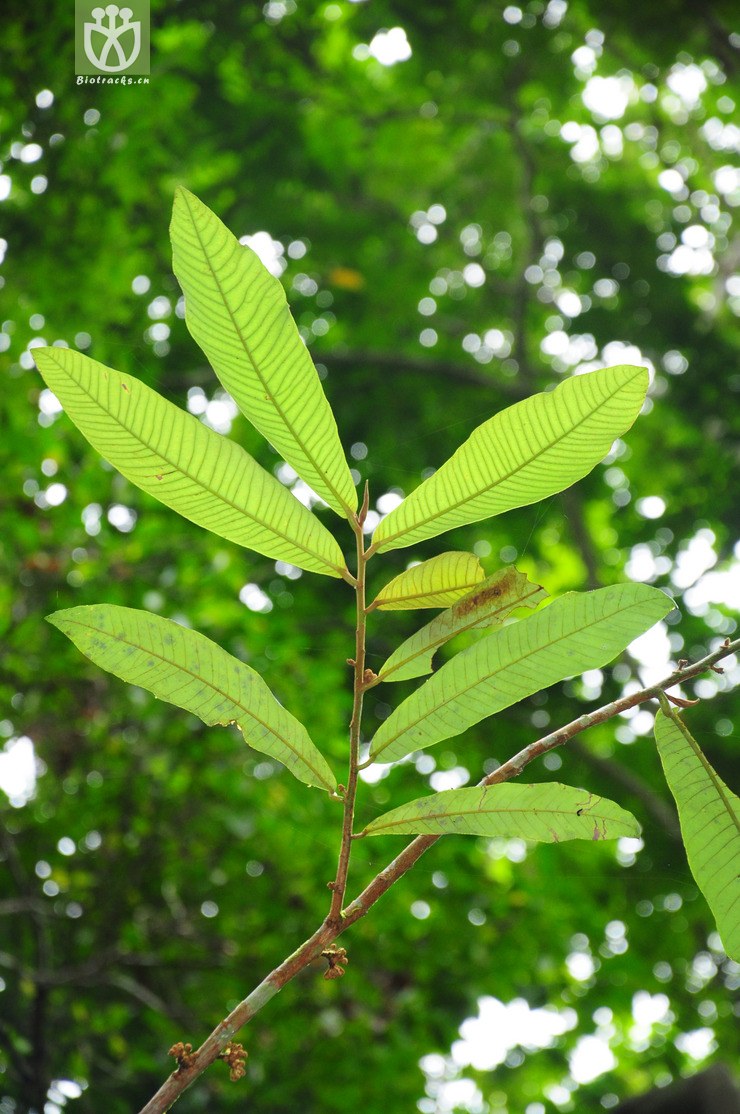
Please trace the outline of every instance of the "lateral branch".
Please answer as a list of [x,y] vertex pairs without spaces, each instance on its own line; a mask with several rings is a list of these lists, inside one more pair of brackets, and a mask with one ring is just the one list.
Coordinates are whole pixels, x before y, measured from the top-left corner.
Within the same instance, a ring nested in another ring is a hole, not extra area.
[[[220,1056],[239,1030],[288,982],[312,962],[354,923],[364,917],[378,900],[411,869],[427,850],[443,836],[437,835],[415,837],[369,884],[342,912],[339,918],[328,917],[314,933],[264,979],[213,1031],[191,1057],[189,1066],[175,1070],[141,1110],[139,1114],[162,1114],[171,1108],[183,1092]],[[479,782],[478,786],[492,786],[518,776],[532,761],[556,747],[563,745],[578,734],[709,670],[717,672],[716,663],[740,650],[740,639],[733,641],[727,639],[720,647],[694,664],[683,664],[663,680],[587,713],[528,745]]]

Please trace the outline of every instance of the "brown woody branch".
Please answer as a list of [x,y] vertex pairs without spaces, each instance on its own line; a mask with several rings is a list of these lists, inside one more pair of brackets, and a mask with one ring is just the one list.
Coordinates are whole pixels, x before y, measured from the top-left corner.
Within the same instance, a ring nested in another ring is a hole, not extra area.
[[[302,945],[276,968],[223,1020],[190,1058],[188,1065],[176,1069],[139,1114],[162,1114],[169,1109],[184,1091],[218,1058],[237,1032],[288,982],[320,955],[337,937],[365,915],[390,887],[400,880],[441,836],[418,836],[376,876],[360,895],[345,908],[338,923],[329,917]],[[530,744],[478,783],[482,786],[491,786],[519,776],[526,766],[548,751],[564,744],[590,727],[600,724],[672,687],[690,680],[711,669],[721,660],[740,650],[740,639],[733,641],[727,640],[717,649],[696,663],[683,666],[658,683],[596,709]]]

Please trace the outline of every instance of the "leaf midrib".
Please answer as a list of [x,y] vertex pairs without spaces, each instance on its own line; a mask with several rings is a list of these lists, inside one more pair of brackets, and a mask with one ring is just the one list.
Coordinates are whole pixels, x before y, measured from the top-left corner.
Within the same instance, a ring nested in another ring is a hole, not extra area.
[[[241,709],[246,715],[265,728],[279,740],[320,779],[321,783],[327,785],[315,766],[302,756],[289,741],[266,721],[262,719],[229,693],[221,689],[217,685],[177,662],[166,657],[155,650],[146,648],[119,635],[115,635],[100,628],[83,623],[76,619],[65,618],[64,622],[105,637],[156,658],[162,662],[190,676],[194,680],[204,684],[215,693],[232,703],[237,709]],[[245,664],[234,658],[237,665],[249,669]],[[228,726],[231,720],[225,724],[218,722],[217,725]],[[240,730],[244,731],[239,723]]]
[[[218,499],[224,504],[263,528],[267,529],[285,542],[314,557],[324,565],[335,570],[341,575],[341,569],[337,566],[330,564],[324,556],[291,538],[278,529],[259,519],[249,511],[239,506],[192,474],[176,461],[171,459],[132,429],[116,414],[105,405],[61,364],[57,362],[57,367],[96,405],[115,422],[144,447],[177,470],[182,475],[199,486],[204,491]],[[228,441],[237,451],[243,453],[247,459],[252,459],[236,442]],[[175,407],[178,412],[178,416],[189,417]],[[129,394],[133,387],[128,386]],[[257,461],[252,462],[259,468]]]
[[212,265],[188,200],[187,194],[183,191],[182,195],[185,199],[188,213],[202,252],[226,310],[242,346],[263,389],[268,393],[269,397],[287,429],[291,432],[304,455],[312,463],[316,470],[345,511],[347,517],[351,519],[352,511],[341,495],[288,419],[286,413],[261,372],[260,368],[228,302],[218,275]]
[[740,836],[740,820],[725,793],[726,787],[708,761],[686,726],[677,714],[673,714],[672,709],[667,712],[663,709],[665,717],[672,722],[688,744],[703,769],[705,774],[713,786],[722,804],[737,832]]
[[[562,436],[550,442],[521,463],[514,469],[499,477],[495,482],[477,490],[470,495],[446,506],[444,510],[431,514],[408,527],[380,539],[377,544],[378,552],[391,541],[424,527],[430,522],[437,520],[498,487],[570,435],[581,425],[595,415],[601,408],[614,399],[623,388],[629,385],[636,376],[632,376],[619,385],[618,389],[604,399],[581,419],[570,427]],[[447,463],[451,464],[457,454],[461,452],[480,428],[474,430],[464,444],[459,447]],[[422,491],[423,485],[410,495],[404,506],[408,507],[408,503],[418,491]],[[447,465],[443,464],[435,475],[438,477]],[[506,415],[507,410],[500,413],[502,417]],[[427,483],[431,483],[434,477],[430,477]],[[399,512],[404,504],[398,508]]]
[[378,677],[379,680],[387,680],[388,676],[419,657],[430,652],[432,657],[438,648],[452,638],[473,628],[484,619],[493,619],[492,626],[503,621],[499,616],[512,609],[519,606],[525,606],[525,600],[543,590],[539,586],[533,586],[533,590],[512,603],[503,605],[497,610],[492,611],[457,628],[428,643],[420,649],[400,661],[386,672],[381,672]]
[[[471,690],[494,677],[498,673],[541,651],[549,648],[581,631],[597,624],[617,613],[616,611],[608,615],[603,615],[586,624],[581,623],[578,627],[571,630],[565,635],[540,645],[534,650],[508,661],[499,669],[455,692],[453,696],[446,698],[443,703],[448,704],[453,700],[458,700],[466,695]],[[420,716],[406,726],[394,736],[389,739],[379,751],[373,753],[371,746],[370,756],[374,762],[393,743],[409,732],[422,721],[430,717],[439,710],[440,704],[436,703],[431,710]],[[636,602],[618,610],[620,614],[639,606]],[[441,675],[441,671],[435,675],[437,679]]]
[[[455,592],[464,593],[478,586],[485,577],[482,577],[477,580],[467,584],[451,585],[447,587],[441,587],[434,589],[421,590],[417,592],[399,596],[378,596],[375,602],[380,610],[389,603],[399,603],[432,597]],[[458,600],[453,600],[452,604]]]
[[[472,809],[419,814],[418,817],[407,817],[373,829],[372,824],[367,827],[367,832],[386,830],[403,825],[419,822],[448,819],[452,819],[458,816],[470,817],[474,815],[481,815],[485,816],[493,814],[513,815],[518,814],[541,817],[545,820],[551,816],[573,817],[573,808],[543,808],[539,809],[522,807],[515,808],[507,807],[499,808],[487,807],[479,807]],[[626,823],[618,818],[590,811],[582,817],[586,819],[592,818],[607,823]]]

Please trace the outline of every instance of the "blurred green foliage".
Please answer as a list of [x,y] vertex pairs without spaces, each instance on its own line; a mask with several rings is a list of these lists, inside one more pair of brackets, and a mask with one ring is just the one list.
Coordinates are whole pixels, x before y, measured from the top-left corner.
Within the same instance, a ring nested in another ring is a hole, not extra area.
[[[101,463],[43,391],[28,345],[61,339],[207,413],[270,469],[281,462],[225,401],[181,319],[166,230],[175,185],[195,190],[240,235],[269,234],[298,323],[305,331],[354,465],[376,501],[390,491],[408,492],[492,412],[595,361],[648,363],[654,371],[651,407],[608,461],[569,493],[445,537],[444,548],[477,548],[489,571],[512,561],[554,593],[636,577],[670,589],[683,612],[669,631],[673,656],[697,657],[736,629],[725,579],[701,578],[708,567],[737,573],[737,399],[738,240],[733,238],[734,50],[730,5],[550,3],[270,0],[265,4],[153,1],[151,84],[129,87],[75,85],[70,6],[7,6],[0,85],[2,263],[2,609],[1,730],[17,760],[17,739],[32,739],[38,765],[35,792],[2,805],[1,1112],[55,1110],[66,1101],[51,1081],[75,1081],[84,1089],[68,1108],[121,1114],[139,1108],[172,1067],[165,1054],[172,1041],[199,1039],[325,915],[338,838],[339,808],[245,747],[234,733],[203,725],[98,671],[42,619],[55,608],[106,601],[183,618],[259,670],[340,772],[351,700],[352,594],[343,584],[278,574],[273,563],[207,535],[140,493]],[[217,1066],[179,1102],[178,1110],[323,1111],[448,1110],[418,1064],[425,1054],[446,1055],[481,996],[567,1011],[572,1026],[543,1050],[515,1046],[497,1068],[461,1067],[490,1114],[609,1108],[619,1098],[695,1068],[684,1034],[711,1028],[708,1057],[737,1054],[737,966],[723,962],[709,913],[689,874],[646,720],[606,724],[560,755],[557,778],[617,798],[643,822],[645,849],[631,856],[606,845],[540,847],[523,857],[474,839],[444,840],[345,939],[352,965],[338,984],[311,970],[283,991],[246,1031],[247,1079],[235,1086]],[[464,767],[475,781],[487,759],[503,759],[537,735],[632,685],[646,666],[633,658],[587,683],[569,682],[474,728],[435,755],[437,767],[406,765],[362,791],[360,820],[421,794],[430,778]],[[724,679],[705,680],[688,722],[722,777],[737,784],[738,700],[712,694],[738,677],[731,662]],[[569,1075],[569,1055],[593,1032],[611,1043],[615,1066],[579,1086]],[[372,617],[369,664],[381,663],[418,620],[405,613]],[[351,895],[402,845],[390,838],[356,846]],[[387,66],[377,33],[403,27],[411,55]],[[632,1011],[636,994],[655,995],[657,1022],[638,1032]],[[383,577],[439,550],[431,544],[389,556]],[[238,599],[245,584],[258,585],[273,609],[255,612]],[[382,688],[368,699],[368,724],[389,714]],[[557,758],[531,776],[552,777]]]

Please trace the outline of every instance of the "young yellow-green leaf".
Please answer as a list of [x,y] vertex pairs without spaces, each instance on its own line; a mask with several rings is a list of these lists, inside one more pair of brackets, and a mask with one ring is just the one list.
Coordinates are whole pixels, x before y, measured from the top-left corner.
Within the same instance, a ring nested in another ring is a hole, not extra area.
[[232,656],[207,637],[161,617],[117,605],[77,606],[48,615],[48,620],[70,638],[79,649],[95,663],[125,681],[143,687],[161,699],[193,713],[208,725],[237,724],[249,746],[282,762],[293,775],[306,784],[333,791],[337,783],[329,767],[309,737],[305,727],[279,704],[262,678],[253,669]]
[[250,248],[239,243],[218,217],[188,190],[177,188],[171,226],[173,268],[185,295],[186,320],[189,330],[210,361],[219,378],[245,415],[315,492],[339,514],[349,517],[357,509],[357,495],[339,438],[336,423],[310,355],[293,321],[281,283],[273,277]]
[[534,615],[496,630],[452,659],[393,711],[371,741],[370,760],[394,761],[411,752],[459,734],[477,722],[565,678],[605,664],[674,607],[673,601],[656,588],[627,582],[585,593],[568,593]]
[[727,954],[740,963],[740,800],[722,781],[707,760],[679,716],[662,696],[661,703],[663,710],[656,715],[655,738],[668,785],[677,803],[681,830],[690,869],[716,920],[717,928]]
[[384,610],[403,610],[447,607],[482,581],[485,575],[477,557],[469,553],[450,551],[413,566],[391,580],[379,593],[371,606]]
[[133,483],[191,521],[228,540],[308,570],[336,577],[341,576],[345,564],[338,544],[321,522],[234,442],[212,430],[131,376],[119,373],[68,348],[34,348],[34,359],[45,381],[59,399],[65,411],[95,449]]
[[379,523],[373,537],[373,547],[379,551],[405,547],[453,528],[538,501],[560,491],[582,478],[605,456],[614,440],[630,427],[639,413],[649,382],[646,368],[621,365],[571,377],[551,392],[537,394],[502,411],[481,425],[447,462]]
[[534,607],[546,597],[547,593],[515,568],[511,566],[500,570],[483,581],[475,588],[401,644],[380,669],[379,676],[382,681],[399,681],[415,678],[432,672],[434,655],[439,647],[456,635],[468,630],[499,625],[510,612],[520,606]]
[[601,840],[640,836],[640,826],[631,814],[616,803],[581,789],[559,783],[521,784],[506,784],[446,791],[412,801],[379,817],[365,828],[363,835],[427,835],[458,834],[510,838],[516,837],[539,842],[557,842],[574,839]]

